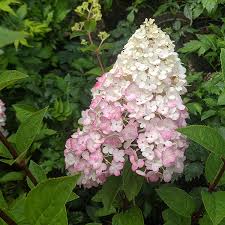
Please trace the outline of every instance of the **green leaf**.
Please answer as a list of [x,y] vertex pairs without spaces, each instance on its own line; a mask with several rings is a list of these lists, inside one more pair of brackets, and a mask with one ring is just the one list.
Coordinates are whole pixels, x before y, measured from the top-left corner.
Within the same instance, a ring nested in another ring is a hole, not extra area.
[[221,50],[220,56],[221,66],[223,78],[225,79],[225,50],[223,47]]
[[201,0],[203,6],[210,14],[217,6],[218,5],[217,0]]
[[203,193],[202,191],[202,199],[206,210],[210,218],[213,223],[213,225],[218,225],[225,217],[225,203],[224,205],[225,199],[225,192],[221,191],[220,191],[213,193],[209,193],[204,191]]
[[67,213],[66,210],[65,205],[63,208],[54,218],[48,225],[68,225]]
[[[54,218],[59,218],[59,215],[62,215],[65,210],[65,204],[69,198],[79,176],[70,176],[66,177],[62,177],[53,179],[50,179],[39,184],[28,193],[25,204],[25,213],[26,217],[30,224],[35,225],[53,225],[53,222],[56,222]],[[60,224],[61,225],[66,225],[66,223]]]
[[85,36],[86,34],[86,32],[84,31],[75,31],[71,33],[70,38],[70,39],[80,36]]
[[101,75],[101,68],[97,67],[95,68],[94,68],[86,72],[85,71],[85,75],[90,75],[99,76],[100,73]]
[[185,135],[192,140],[196,142],[207,149],[208,150],[222,156],[225,156],[225,152],[224,145],[225,147],[225,142],[223,138],[216,129],[213,129],[213,128],[201,125],[192,125],[187,127],[178,129],[178,131]]
[[23,194],[18,197],[18,198],[14,200],[10,206],[9,213],[10,211],[10,216],[11,214],[18,225],[27,225],[29,224],[27,220],[26,219],[24,211],[25,202],[26,198],[26,194]]
[[0,178],[0,183],[4,183],[12,181],[16,181],[23,180],[24,178],[24,174],[21,172],[10,172],[5,174],[1,177]]
[[[214,50],[215,52],[217,49],[216,45],[217,43],[217,39],[215,35],[213,34],[204,34],[206,35],[197,34],[198,39],[202,42],[201,43],[202,47],[201,45],[202,51],[201,49],[199,50],[203,52],[201,53],[203,54],[210,49]],[[199,55],[201,55],[200,53]]]
[[193,13],[192,11],[193,17],[193,19],[195,19],[199,17],[203,12],[204,10],[202,5],[200,4],[199,4],[193,8]]
[[163,219],[166,224],[168,223],[172,225],[191,225],[191,217],[183,217],[179,215],[172,210],[170,209],[166,209],[165,211],[164,209],[162,216],[163,214]]
[[24,19],[27,14],[27,6],[28,5],[24,4],[23,5],[19,7],[16,13],[18,17],[22,20]]
[[219,127],[216,128],[219,133],[224,139],[225,141],[225,127],[221,127],[223,126]]
[[15,42],[16,41],[20,41],[25,39],[26,35],[25,33],[21,31],[22,32],[18,31],[13,31],[3,27],[0,27],[0,48],[1,48],[9,44],[11,44]]
[[188,109],[188,110],[191,114],[198,115],[198,114],[201,115],[202,109],[202,108],[201,104],[200,104],[196,102],[192,102],[194,103],[190,103],[186,104],[186,105]]
[[178,188],[174,187],[162,187],[156,190],[161,199],[166,203],[168,207],[180,215],[186,217],[190,217],[194,211],[195,209],[195,203],[192,197],[184,191]]
[[123,186],[122,188],[124,191],[128,200],[130,201],[134,199],[137,196],[141,189],[144,181],[144,178],[138,175],[131,170],[131,166],[127,164],[126,165],[123,171],[122,178]]
[[103,225],[100,223],[88,223],[85,225]]
[[3,0],[1,1],[0,2],[0,10],[2,10],[9,13],[10,14],[15,15],[15,14],[14,10],[10,7],[10,4],[21,3],[17,0]]
[[192,40],[184,44],[184,47],[180,48],[179,51],[182,53],[189,53],[196,52],[200,47],[201,49],[201,42],[197,40]]
[[[38,183],[42,182],[48,179],[47,178],[47,177],[43,169],[37,164],[33,161],[31,160],[29,165],[29,169],[36,179]],[[31,189],[35,186],[33,184],[27,176],[27,183],[30,189]]]
[[121,188],[122,182],[122,181],[121,177],[111,176],[102,187],[102,189],[94,196],[92,200],[98,202],[102,202],[106,210],[110,210],[116,197],[116,196]]
[[[223,93],[219,96],[218,101],[218,105],[225,105],[225,93]],[[224,77],[225,79],[225,74]]]
[[189,145],[185,153],[186,156],[188,161],[200,161],[205,162],[208,156],[208,151],[200,145],[195,142],[191,141],[190,140]]
[[135,17],[133,9],[127,16],[127,20],[131,23],[133,22]]
[[213,225],[212,222],[207,214],[205,214],[201,219],[200,217],[199,224],[202,225]]
[[39,132],[41,128],[42,124],[42,121],[46,113],[48,108],[47,107],[43,109],[34,113],[25,120],[24,121],[20,126],[17,131],[16,136],[16,148],[19,154],[27,151],[30,147],[34,140],[36,136]]
[[68,202],[78,199],[79,197],[76,193],[72,192],[68,200]]
[[96,22],[93,18],[92,20],[89,20],[85,21],[84,27],[87,32],[91,32],[95,31],[97,23]]
[[126,212],[117,214],[113,216],[112,221],[112,225],[144,225],[144,221],[143,216],[141,211],[138,207],[134,207],[132,208],[127,210]]
[[189,193],[189,195],[191,195],[195,202],[196,208],[197,209],[199,209],[202,205],[202,200],[201,193],[204,189],[204,191],[208,191],[208,188],[206,187],[194,187]]
[[94,215],[96,216],[94,217],[102,217],[110,215],[116,213],[116,210],[114,206],[110,206],[112,207],[110,209],[106,209],[105,207],[97,209]]
[[185,180],[188,182],[198,177],[199,178],[203,173],[204,167],[202,163],[200,162],[193,162],[191,163],[187,163],[185,166],[184,170]]
[[201,121],[205,120],[215,115],[216,115],[216,111],[214,110],[209,110],[204,112],[203,112],[201,117]]
[[[213,225],[213,224],[208,215],[206,213],[201,219],[200,217],[199,224],[202,225]],[[225,225],[225,219],[223,219],[222,222],[219,223],[219,225]]]
[[8,206],[7,202],[6,202],[2,192],[0,189],[0,208],[8,208]]
[[8,150],[5,146],[5,144],[4,146],[1,142],[0,145],[0,156],[5,158],[12,159],[12,155],[10,154]]
[[192,24],[192,10],[190,6],[191,5],[186,4],[184,8],[184,16],[190,20]]
[[57,1],[55,7],[54,13],[55,21],[56,23],[60,23],[66,16],[71,10],[69,4],[68,5],[69,1]]
[[[13,84],[18,81],[28,77],[28,76],[23,73],[20,72],[15,70],[9,70],[2,72],[0,75],[0,90],[1,90],[6,87]],[[0,36],[1,38],[1,33]]]
[[99,51],[111,49],[115,46],[114,45],[113,43],[104,43],[100,46]]
[[87,52],[90,51],[91,52],[95,52],[96,50],[97,48],[98,50],[98,46],[94,44],[89,44],[91,45],[88,45],[84,47],[83,47],[79,49],[83,52]]
[[[211,183],[213,182],[216,176],[223,165],[223,162],[219,156],[215,154],[211,153],[208,158],[206,162],[205,169],[205,175],[207,179],[208,182]],[[223,175],[220,180],[218,185],[221,185],[225,184],[225,175]]]
[[106,10],[110,10],[112,6],[113,0],[105,0],[104,3],[104,9]]
[[25,120],[35,112],[37,111],[33,106],[24,104],[14,104],[13,107],[16,112],[16,116],[19,121],[22,122]]

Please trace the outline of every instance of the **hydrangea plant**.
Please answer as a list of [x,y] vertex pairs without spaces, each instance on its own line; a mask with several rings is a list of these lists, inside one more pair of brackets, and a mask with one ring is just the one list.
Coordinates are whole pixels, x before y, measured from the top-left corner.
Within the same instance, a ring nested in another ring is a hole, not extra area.
[[189,116],[180,96],[186,92],[185,68],[182,65],[177,53],[174,50],[174,45],[167,34],[157,27],[153,19],[147,19],[132,36],[117,59],[112,69],[98,78],[96,83],[92,90],[93,97],[89,109],[82,112],[82,117],[79,122],[83,126],[82,130],[78,129],[66,142],[65,157],[66,167],[70,174],[82,173],[79,184],[89,188],[104,183],[108,177],[112,175],[116,176],[120,175],[126,161],[130,162],[132,166],[132,170],[149,181],[154,182],[162,178],[166,183],[170,181],[174,173],[182,173],[185,159],[184,152],[188,145],[185,138],[175,130],[186,125],[185,119]]

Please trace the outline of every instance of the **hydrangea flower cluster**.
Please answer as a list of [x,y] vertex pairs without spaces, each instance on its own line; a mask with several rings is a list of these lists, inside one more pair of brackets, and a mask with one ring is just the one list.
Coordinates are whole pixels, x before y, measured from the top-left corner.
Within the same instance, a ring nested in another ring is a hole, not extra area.
[[93,98],[90,107],[86,111],[82,112],[82,117],[79,122],[83,125],[83,129],[76,132],[67,140],[64,151],[66,167],[69,173],[81,173],[79,184],[87,188],[104,183],[108,177],[112,175],[116,176],[120,175],[126,161],[130,162],[132,166],[132,170],[138,174],[145,177],[149,182],[155,182],[159,180],[170,181],[174,173],[181,173],[183,170],[185,157],[184,153],[187,146],[187,141],[175,130],[186,125],[185,119],[189,116],[180,96],[186,92],[185,68],[181,64],[178,54],[174,51],[174,46],[168,35],[158,28],[152,19],[146,20],[133,35],[125,46],[111,70],[98,78],[96,83],[92,90]]
[[6,110],[4,102],[1,100],[0,101],[0,131],[4,133],[3,134],[7,135],[6,134],[6,132],[3,127],[5,126],[6,119],[5,110]]

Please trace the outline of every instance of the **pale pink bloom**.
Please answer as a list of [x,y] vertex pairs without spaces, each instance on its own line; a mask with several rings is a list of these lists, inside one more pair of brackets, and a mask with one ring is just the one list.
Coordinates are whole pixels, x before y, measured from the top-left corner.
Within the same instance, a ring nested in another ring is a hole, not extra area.
[[176,160],[176,155],[174,151],[170,149],[165,149],[167,150],[163,151],[162,156],[162,161],[164,166],[166,167],[170,167],[174,165]]
[[[72,174],[81,173],[78,183],[88,188],[97,186],[104,183],[109,176],[117,176],[121,175],[125,162],[129,161],[131,165],[131,170],[141,176],[144,176],[150,182],[155,182],[161,179],[168,183],[171,180],[174,173],[182,173],[184,166],[185,157],[184,152],[187,147],[187,143],[185,139],[181,134],[177,132],[177,128],[186,126],[186,121],[188,114],[180,96],[186,92],[185,68],[183,68],[176,52],[174,52],[174,46],[169,37],[155,25],[152,19],[145,21],[130,39],[117,59],[112,69],[98,78],[96,84],[92,90],[93,97],[89,109],[83,112],[79,123],[83,126],[82,131],[78,130],[67,140],[64,151],[66,168]],[[0,104],[0,127],[1,125],[1,118],[4,108],[1,109],[1,101]]]
[[124,156],[125,154],[123,150],[120,150],[116,149],[112,152],[113,158],[113,160],[116,162],[124,162],[125,160]]
[[135,140],[138,136],[138,123],[133,121],[134,120],[130,120],[129,122],[121,132],[122,137],[125,141],[128,140]]
[[97,78],[97,81],[94,87],[94,89],[100,89],[104,83],[107,77],[107,74],[103,74],[101,77]]
[[126,90],[125,92],[125,96],[126,100],[130,101],[137,100],[135,99],[141,95],[141,88],[140,90],[138,86],[134,84],[130,84]]
[[109,173],[112,175],[119,176],[121,174],[121,170],[122,170],[124,164],[120,162],[115,162],[114,159],[111,163],[111,166],[109,168]]
[[159,173],[156,173],[152,171],[149,171],[146,175],[147,181],[152,182],[157,182],[160,178],[160,177]]
[[102,96],[99,95],[97,96],[96,97],[92,99],[90,107],[91,109],[95,109],[101,101],[102,100]]
[[111,146],[115,148],[118,148],[122,146],[122,142],[121,139],[118,134],[114,133],[116,134],[113,134],[105,138],[104,144],[110,145]]

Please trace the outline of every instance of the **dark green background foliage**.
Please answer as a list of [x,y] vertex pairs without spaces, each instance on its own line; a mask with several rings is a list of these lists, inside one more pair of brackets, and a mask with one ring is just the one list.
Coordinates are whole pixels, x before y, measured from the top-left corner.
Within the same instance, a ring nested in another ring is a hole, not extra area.
[[[26,79],[18,83],[12,88],[7,88],[2,91],[0,97],[7,105],[7,129],[11,137],[12,142],[19,124],[36,111],[49,106],[42,125],[38,134],[28,153],[32,160],[39,164],[48,177],[55,177],[65,175],[63,152],[66,139],[78,128],[78,120],[81,115],[81,111],[89,105],[90,99],[90,89],[101,72],[92,48],[85,48],[81,43],[81,39],[87,40],[87,37],[72,35],[71,27],[81,20],[73,10],[84,1],[78,0],[0,0],[0,37],[5,44],[11,43],[3,36],[8,32],[16,31],[15,35],[20,38],[14,44],[10,44],[4,47],[0,46],[0,71],[7,70],[17,70],[30,76]],[[134,31],[146,18],[155,18],[157,24],[168,33],[173,41],[187,70],[188,92],[184,97],[185,103],[189,110],[190,115],[189,124],[203,124],[215,127],[221,127],[225,126],[225,68],[221,68],[221,61],[225,60],[225,53],[221,52],[221,48],[225,48],[225,0],[137,0],[133,1],[117,0],[101,0],[102,20],[98,22],[93,34],[94,43],[100,43],[97,35],[99,31],[105,31],[110,34],[101,53],[106,68],[110,68],[123,46]],[[67,204],[69,224],[74,225],[81,225],[95,221],[93,225],[98,223],[120,225],[125,225],[121,222],[132,214],[137,219],[140,215],[140,208],[144,216],[145,224],[153,225],[166,224],[189,224],[189,219],[180,218],[176,213],[169,209],[163,212],[163,219],[161,213],[165,206],[161,201],[155,191],[157,184],[149,185],[133,175],[125,174],[125,170],[122,179],[114,181],[115,196],[112,196],[113,202],[104,202],[102,196],[107,195],[109,191],[107,185],[95,196],[97,190],[93,189],[89,190],[77,189],[78,199]],[[174,182],[193,196],[197,196],[201,191],[197,186],[206,186],[208,182],[204,177],[204,168],[208,154],[200,145],[191,142],[186,154],[187,160],[183,176],[173,178]],[[5,197],[9,202],[23,193],[26,188],[23,182],[24,177],[19,173],[6,176],[13,169],[4,163],[0,163],[0,187]],[[118,214],[112,218],[111,214],[121,208],[126,209],[130,203],[125,196],[130,200],[138,193],[141,187],[141,191],[136,198],[136,204],[139,208],[135,207],[122,214]],[[130,189],[121,183],[124,179],[130,182],[139,182]],[[163,199],[163,190],[158,189],[159,196]],[[126,193],[116,195],[120,188]],[[219,132],[224,136],[225,130],[220,128]],[[207,217],[203,217],[207,224],[211,224]],[[207,159],[218,163],[218,159],[212,158]],[[206,170],[206,177],[212,178],[214,174],[209,175]],[[191,208],[193,204],[190,199]],[[4,154],[0,150],[0,155]]]

